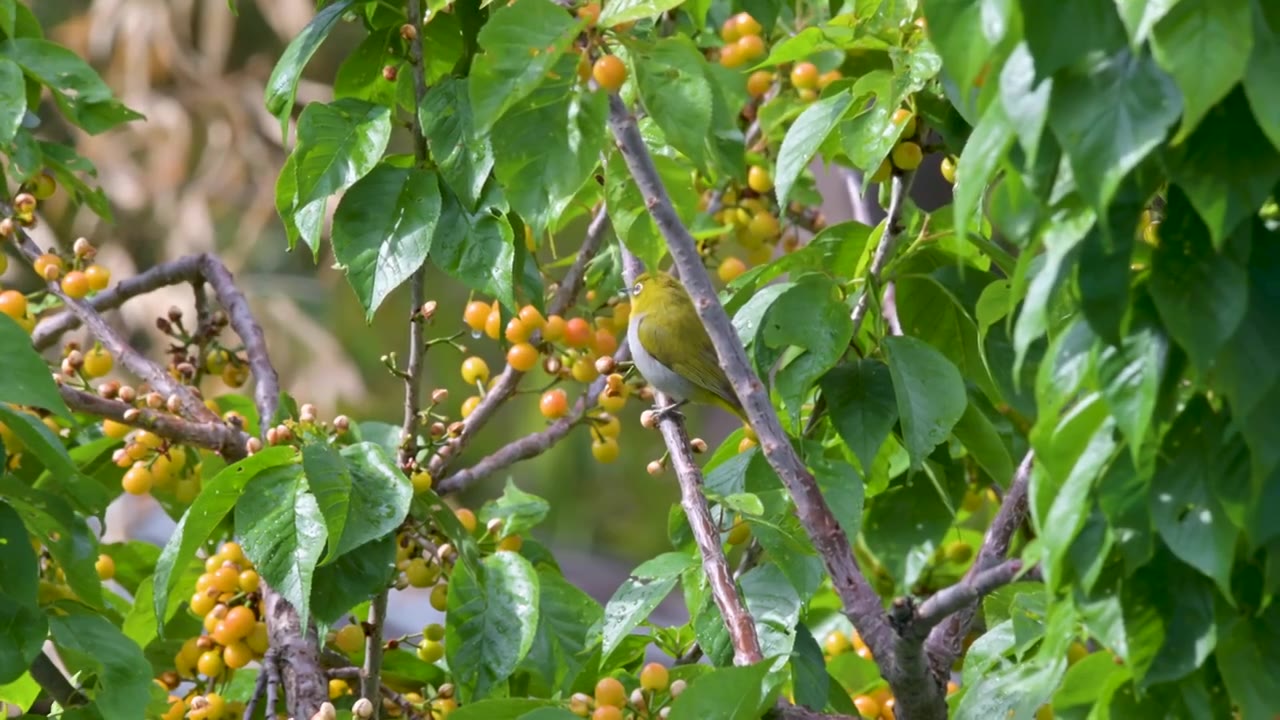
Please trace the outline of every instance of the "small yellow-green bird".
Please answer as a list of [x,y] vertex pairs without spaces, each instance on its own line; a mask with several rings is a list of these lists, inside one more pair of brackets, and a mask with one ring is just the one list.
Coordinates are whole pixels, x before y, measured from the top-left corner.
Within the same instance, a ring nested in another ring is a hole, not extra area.
[[684,287],[673,277],[663,272],[648,272],[637,278],[630,291],[632,297],[628,339],[634,363],[649,384],[672,399],[678,405],[688,401],[719,406],[747,422],[745,413],[719,361],[713,344],[698,316],[692,301]]

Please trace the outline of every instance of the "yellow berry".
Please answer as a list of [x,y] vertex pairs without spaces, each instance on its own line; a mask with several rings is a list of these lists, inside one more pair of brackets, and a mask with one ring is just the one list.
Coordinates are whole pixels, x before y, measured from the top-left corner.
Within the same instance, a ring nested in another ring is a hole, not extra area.
[[617,440],[611,437],[604,437],[594,440],[591,447],[593,456],[598,462],[606,464],[611,463],[617,460],[620,453],[620,449]]
[[335,634],[334,641],[334,645],[341,651],[349,655],[355,654],[361,651],[364,647],[366,635],[361,625],[357,624],[348,624],[339,629]]
[[487,382],[490,376],[489,368],[486,362],[482,358],[475,356],[467,358],[462,364],[461,369],[461,375],[465,382],[470,385]]
[[95,564],[95,568],[98,575],[101,580],[105,581],[113,579],[116,570],[114,560],[110,555],[104,554],[100,554]]

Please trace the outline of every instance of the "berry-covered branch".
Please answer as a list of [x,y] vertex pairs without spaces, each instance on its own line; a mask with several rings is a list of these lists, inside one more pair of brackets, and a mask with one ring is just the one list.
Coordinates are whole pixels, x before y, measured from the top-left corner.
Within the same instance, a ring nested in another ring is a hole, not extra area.
[[[461,431],[438,451],[429,461],[427,471],[433,477],[441,476],[452,460],[458,456],[475,436],[496,413],[500,406],[513,395],[524,373],[508,364],[476,407],[462,423]],[[575,261],[561,282],[559,291],[547,307],[548,315],[559,315],[571,308],[583,286],[587,266],[598,251],[610,226],[605,209],[601,206],[593,217],[586,236]]]
[[62,385],[59,390],[68,407],[74,410],[150,431],[159,436],[178,443],[191,445],[215,451],[228,458],[244,452],[249,436],[239,428],[231,424],[217,423],[198,423],[186,420],[171,414],[134,406],[128,403]]
[[[753,618],[743,603],[729,569],[718,529],[711,515],[703,489],[703,479],[681,416],[674,412],[659,413],[657,423],[664,440],[681,492],[681,505],[690,524],[715,601],[720,610],[733,645],[735,663],[742,665],[758,662],[763,658]],[[645,269],[640,260],[624,248],[623,253],[624,277],[629,288]],[[658,407],[670,407],[675,404],[661,392],[655,397]]]
[[[990,570],[1005,561],[1013,537],[1026,521],[1028,513],[1028,485],[1034,462],[1034,453],[1029,451],[1023,458],[1003,499],[999,511],[986,532],[983,543],[973,564],[962,582],[968,581],[977,575]],[[945,672],[962,653],[964,639],[972,625],[978,606],[976,600],[970,602],[931,630],[926,641],[926,649],[935,672]]]
[[783,430],[763,385],[752,369],[725,309],[720,305],[692,238],[678,217],[632,115],[618,95],[611,95],[609,123],[612,133],[679,270],[680,275],[715,346],[720,361],[760,441],[761,450],[793,498],[799,518],[820,555],[847,614],[882,663],[888,663],[893,632],[884,615],[880,598],[857,566],[848,537],[828,507],[812,474],[806,469]]

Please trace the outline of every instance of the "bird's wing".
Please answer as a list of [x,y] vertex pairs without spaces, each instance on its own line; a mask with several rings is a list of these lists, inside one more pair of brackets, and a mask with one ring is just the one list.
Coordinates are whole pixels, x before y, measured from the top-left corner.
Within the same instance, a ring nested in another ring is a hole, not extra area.
[[[718,397],[733,409],[740,412],[741,406],[724,372],[719,364],[714,346],[691,304],[686,311],[674,312],[664,311],[664,318],[674,318],[663,325],[647,317],[643,319],[637,329],[640,341],[648,352],[659,362],[690,382]],[[681,352],[674,351],[682,345]]]

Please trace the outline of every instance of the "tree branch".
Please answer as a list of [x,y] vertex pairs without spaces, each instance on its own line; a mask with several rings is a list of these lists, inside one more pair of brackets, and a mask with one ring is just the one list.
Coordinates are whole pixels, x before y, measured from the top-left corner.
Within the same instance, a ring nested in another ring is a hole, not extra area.
[[969,605],[975,603],[991,592],[1013,581],[1024,565],[1020,559],[1012,559],[977,573],[969,573],[960,581],[936,593],[923,602],[916,610],[909,636],[921,643],[926,637],[931,629],[956,612]]
[[[428,462],[428,470],[433,478],[442,476],[450,463],[459,456],[475,435],[496,413],[498,409],[514,392],[524,374],[508,364],[470,416],[464,420],[460,434],[449,443],[447,453],[437,452]],[[560,291],[547,307],[547,315],[560,315],[572,307],[582,287],[587,265],[599,250],[609,225],[605,208],[601,206],[590,223],[586,237],[575,261],[561,283]]]
[[[665,413],[659,418],[658,425],[669,452],[671,463],[681,489],[681,504],[688,519],[701,555],[703,568],[733,644],[735,665],[748,665],[759,661],[763,658],[756,631],[754,619],[744,605],[729,570],[721,541],[703,492],[703,477],[695,459],[683,421],[677,413]],[[628,288],[645,269],[638,258],[623,248],[624,274]],[[670,407],[673,402],[662,393],[657,393],[655,400],[658,407]]]
[[907,196],[914,178],[914,173],[909,172],[903,175],[893,174],[891,182],[890,204],[887,213],[881,238],[868,269],[866,284],[862,294],[859,298],[852,313],[853,334],[855,339],[868,310],[871,298],[883,272],[904,229],[901,218]]
[[[1007,556],[1013,536],[1026,520],[1028,511],[1027,500],[1027,489],[1035,455],[1030,451],[1023,457],[996,516],[988,529],[977,557],[962,582],[970,581],[974,577],[995,567]],[[925,646],[935,674],[947,673],[961,653],[964,639],[971,628],[978,604],[974,601],[963,606],[930,631]]]
[[891,335],[898,336],[902,336],[904,333],[899,317],[896,302],[896,283],[892,282],[887,283],[883,295],[883,299],[882,314],[885,320]]
[[29,669],[32,676],[44,691],[61,706],[67,707],[85,703],[87,699],[43,650],[34,659]]
[[611,94],[609,125],[630,171],[644,197],[651,214],[662,233],[696,309],[713,342],[720,361],[760,441],[761,450],[795,501],[797,514],[824,563],[845,611],[879,661],[891,660],[894,631],[888,623],[879,597],[860,571],[847,536],[828,507],[815,480],[796,453],[781,426],[761,380],[753,372],[729,318],[718,299],[696,249],[695,242],[678,217],[630,112],[619,97]]
[[174,415],[141,408],[62,385],[58,389],[70,409],[149,430],[167,439],[215,451],[226,457],[235,457],[239,454],[243,454],[248,435],[232,425],[220,423],[198,423],[186,420]]

